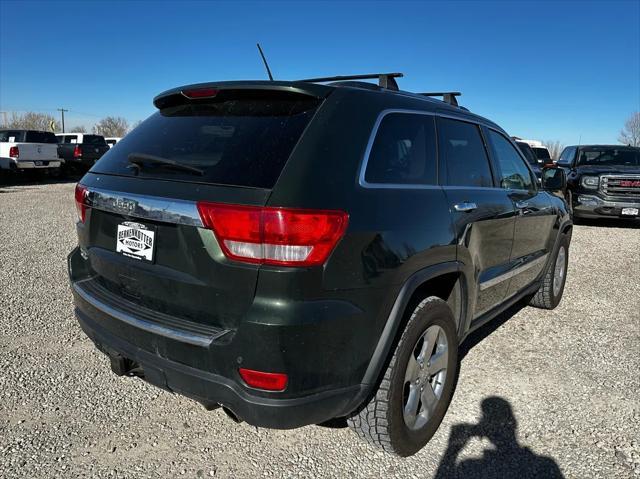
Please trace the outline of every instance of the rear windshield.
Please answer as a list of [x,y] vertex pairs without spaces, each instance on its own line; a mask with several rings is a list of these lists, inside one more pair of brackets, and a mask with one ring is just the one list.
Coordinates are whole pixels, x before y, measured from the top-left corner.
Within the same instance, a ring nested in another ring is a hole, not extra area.
[[531,165],[537,165],[538,161],[536,155],[533,151],[529,144],[522,142],[516,142],[517,145],[527,160]]
[[[90,171],[98,173],[158,178],[273,189],[273,187],[292,151],[318,105],[317,99],[299,95],[293,96],[288,95],[275,100],[271,98],[260,98],[228,99],[210,103],[184,104],[166,108],[154,114],[115,145]],[[167,167],[153,162],[143,163],[142,169],[132,168],[127,157],[132,153],[139,153],[167,159],[182,165],[198,168],[204,172],[201,176],[176,168]]]
[[32,131],[26,131],[26,138],[25,142],[30,143],[50,143],[57,144],[57,138],[54,133],[50,132]]
[[640,149],[630,148],[604,148],[600,147],[598,148],[589,148],[581,149],[579,154],[578,161],[579,165],[614,166],[640,166]]
[[24,135],[24,131],[18,130],[0,130],[0,142],[22,142]]
[[84,134],[83,137],[83,144],[98,145],[105,145],[106,143],[104,137],[99,135],[90,135]]
[[544,160],[549,159],[550,159],[550,155],[548,150],[546,148],[534,147],[533,148],[533,149],[538,159]]

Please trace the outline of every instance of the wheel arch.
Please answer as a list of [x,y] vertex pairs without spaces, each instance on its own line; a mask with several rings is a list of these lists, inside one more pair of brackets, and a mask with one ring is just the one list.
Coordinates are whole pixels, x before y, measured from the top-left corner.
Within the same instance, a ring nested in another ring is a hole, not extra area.
[[428,267],[418,271],[406,280],[397,296],[363,378],[361,392],[352,404],[354,410],[358,409],[376,389],[387,366],[404,327],[414,309],[421,300],[428,296],[438,296],[449,304],[456,319],[456,328],[460,337],[464,326],[468,300],[467,286],[461,264],[457,261],[453,261]]

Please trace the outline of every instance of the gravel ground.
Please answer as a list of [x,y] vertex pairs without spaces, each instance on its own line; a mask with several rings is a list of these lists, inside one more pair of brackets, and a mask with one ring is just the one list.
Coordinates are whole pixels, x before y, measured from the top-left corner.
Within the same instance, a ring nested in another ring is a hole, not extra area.
[[0,477],[265,477],[450,477],[455,471],[468,477],[528,477],[536,468],[559,468],[566,478],[640,478],[640,230],[634,224],[579,225],[574,230],[567,288],[561,305],[553,312],[525,307],[508,313],[472,337],[463,359],[457,390],[446,418],[430,444],[414,457],[400,460],[364,445],[350,430],[311,427],[290,431],[266,430],[232,423],[221,410],[207,412],[196,403],[149,386],[138,379],[116,377],[110,371],[106,360],[82,333],[74,320],[64,257],[75,245],[73,183],[0,187],[0,431]]

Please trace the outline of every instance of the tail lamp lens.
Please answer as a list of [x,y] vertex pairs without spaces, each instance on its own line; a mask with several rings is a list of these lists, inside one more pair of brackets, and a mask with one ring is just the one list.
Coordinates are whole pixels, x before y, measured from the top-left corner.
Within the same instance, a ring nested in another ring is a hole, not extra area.
[[78,158],[82,157],[82,151],[80,146],[78,145],[76,145],[73,152],[73,156],[74,158]]
[[183,90],[182,93],[185,96],[190,99],[209,98],[213,98],[218,94],[219,90],[212,88],[200,88],[198,89],[193,89]]
[[19,158],[19,149],[17,146],[13,146],[9,148],[9,157],[14,158]]
[[86,210],[88,206],[88,197],[87,199],[88,192],[87,188],[79,184],[77,184],[75,188],[75,202],[79,220],[83,223],[85,222],[86,214]]
[[344,234],[348,224],[348,216],[346,212],[329,210],[311,210],[233,205],[203,202],[198,202],[198,209],[205,228],[212,229],[223,251],[228,258],[244,262],[263,264],[289,266],[314,266],[323,264]]
[[239,368],[239,373],[244,382],[249,386],[253,388],[271,391],[285,391],[288,382],[288,378],[287,374],[281,373],[276,373],[264,372],[242,368]]

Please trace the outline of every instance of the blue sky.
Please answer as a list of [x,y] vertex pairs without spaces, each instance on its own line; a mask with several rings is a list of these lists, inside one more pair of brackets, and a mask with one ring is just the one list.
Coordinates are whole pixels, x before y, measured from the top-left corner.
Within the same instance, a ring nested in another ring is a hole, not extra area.
[[640,0],[615,1],[521,2],[332,2],[304,3],[242,2],[224,3],[202,2],[19,2],[0,0],[0,111],[42,111],[57,115],[56,108],[67,107],[67,127],[82,124],[90,126],[105,115],[123,116],[133,123],[153,113],[152,97],[159,92],[178,85],[213,80],[266,78],[254,43],[261,41],[276,79],[292,79],[323,75],[394,71],[406,73],[399,86],[409,91],[450,89],[463,91],[462,104],[500,124],[511,134],[530,138],[565,142],[615,142],[620,129],[633,111],[640,110]]

